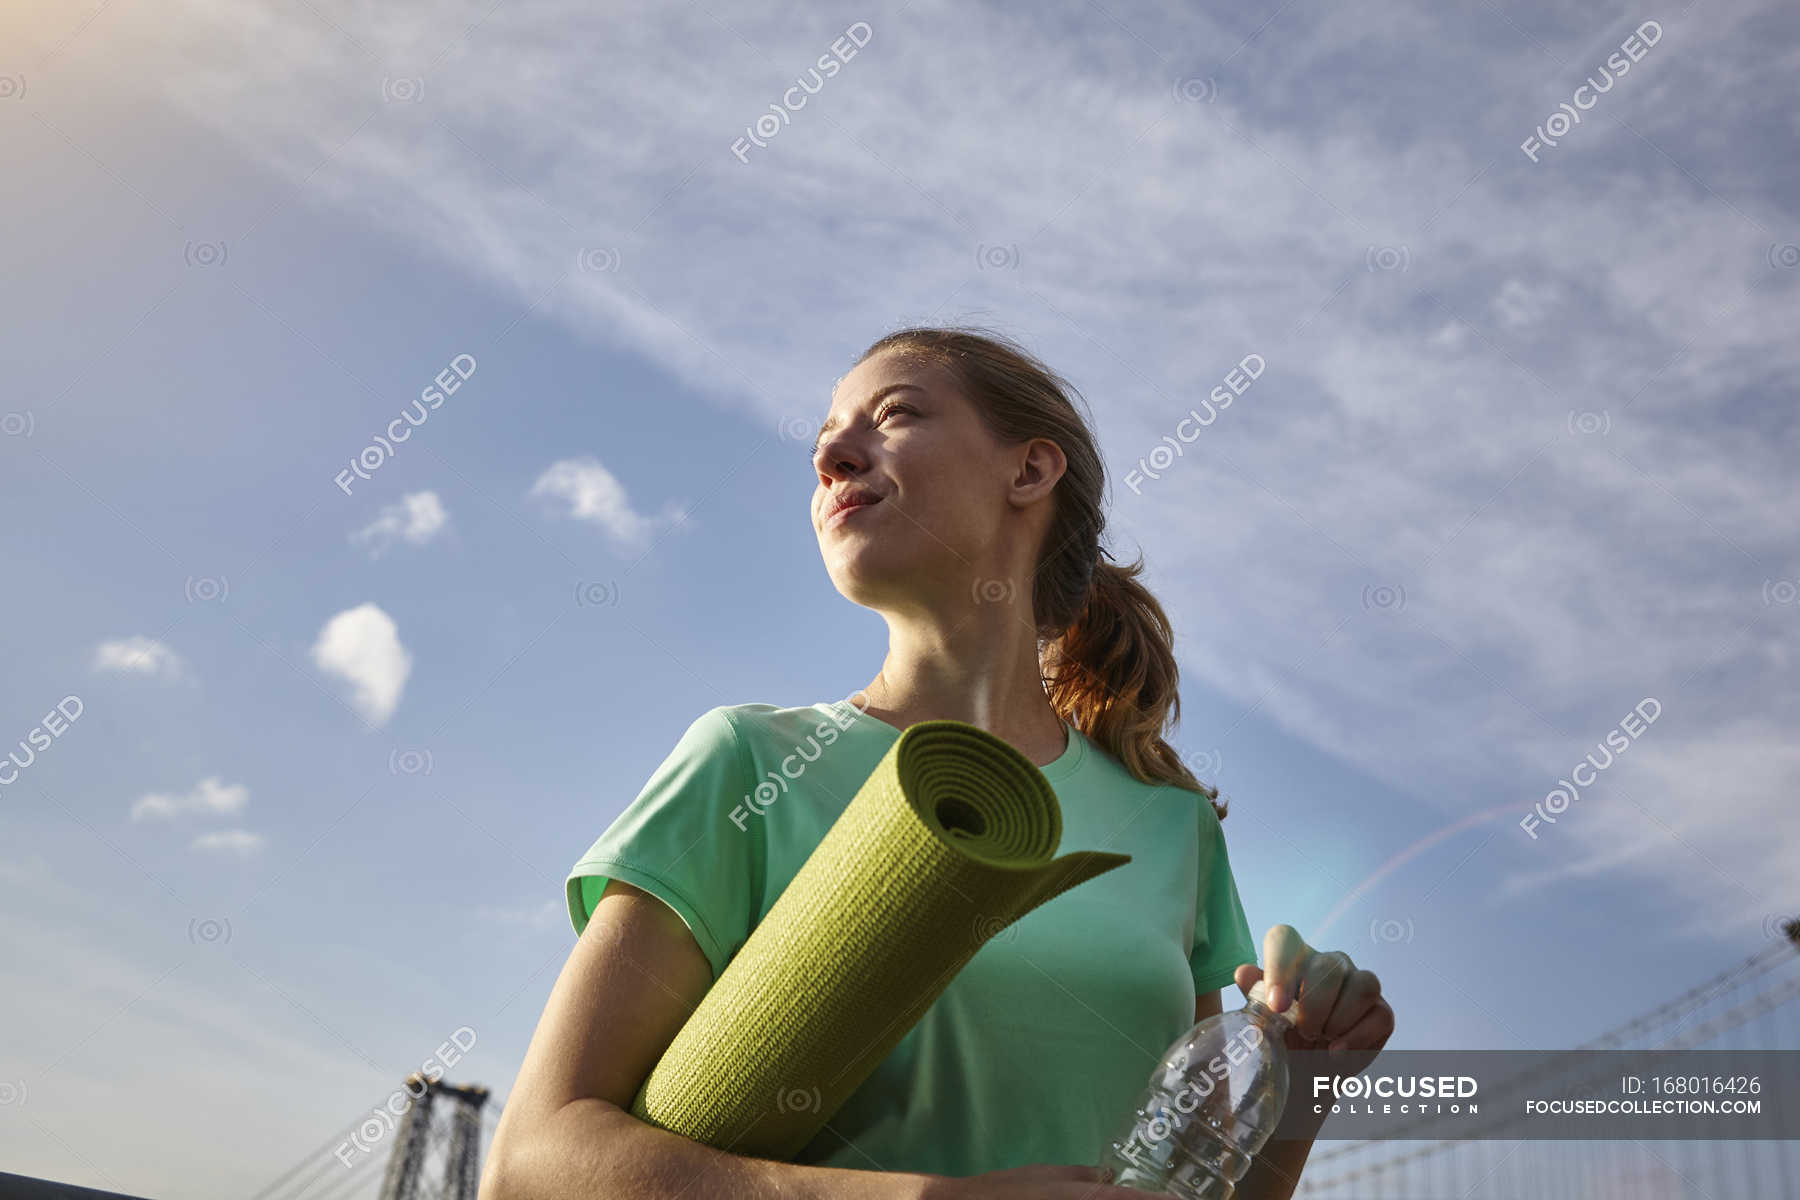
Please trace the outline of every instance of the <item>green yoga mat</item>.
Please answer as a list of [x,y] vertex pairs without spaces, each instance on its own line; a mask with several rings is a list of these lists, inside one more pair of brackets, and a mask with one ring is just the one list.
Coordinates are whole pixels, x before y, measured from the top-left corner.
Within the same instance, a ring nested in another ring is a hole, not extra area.
[[928,719],[904,730],[675,1036],[637,1094],[630,1111],[642,1120],[734,1154],[791,1161],[908,1032],[980,947],[1022,915],[1074,886],[1130,861],[1129,855],[1084,850],[1053,860],[1063,828],[1055,793],[1039,769],[1009,743],[969,723]]

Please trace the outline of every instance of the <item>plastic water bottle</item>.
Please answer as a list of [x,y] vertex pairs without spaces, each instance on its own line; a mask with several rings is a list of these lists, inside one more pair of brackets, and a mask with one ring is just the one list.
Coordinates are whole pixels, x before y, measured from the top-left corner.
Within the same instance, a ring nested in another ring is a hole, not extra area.
[[1205,1018],[1168,1047],[1141,1098],[1127,1134],[1104,1149],[1099,1166],[1112,1172],[1111,1184],[1193,1200],[1229,1200],[1257,1153],[1274,1131],[1285,1106],[1289,1083],[1284,1036],[1292,1021],[1266,1006],[1266,983],[1260,979],[1250,990],[1245,1008]]

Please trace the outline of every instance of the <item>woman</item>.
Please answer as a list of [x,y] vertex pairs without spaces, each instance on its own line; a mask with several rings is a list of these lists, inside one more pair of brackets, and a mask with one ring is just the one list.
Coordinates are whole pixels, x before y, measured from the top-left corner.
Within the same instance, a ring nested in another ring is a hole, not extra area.
[[[1103,462],[1063,380],[1007,339],[967,330],[908,328],[879,339],[838,384],[813,453],[812,523],[830,579],[847,599],[881,613],[890,630],[887,658],[856,704],[721,706],[697,719],[638,796],[577,864],[566,885],[578,942],[553,990],[496,1134],[483,1182],[483,1200],[588,1200],[592,1197],[879,1197],[894,1200],[1123,1200],[1143,1193],[1107,1185],[1091,1163],[1122,1128],[1160,1053],[1196,1020],[1220,1011],[1226,981],[1245,991],[1263,975],[1230,871],[1215,793],[1187,772],[1161,733],[1179,711],[1169,621],[1130,567],[1101,556]],[[637,1089],[693,1008],[903,728],[930,717],[967,721],[999,735],[1040,766],[1059,796],[1063,848],[1126,852],[1133,861],[1069,890],[995,934],[792,1164],[748,1158],[694,1142],[628,1115]],[[1289,1045],[1378,1050],[1394,1026],[1377,979],[1340,952],[1314,952],[1289,925],[1273,926],[1260,947],[1278,1012],[1297,1004]],[[1291,1194],[1311,1142],[1271,1143],[1238,1188],[1242,1200],[1282,1200]]]

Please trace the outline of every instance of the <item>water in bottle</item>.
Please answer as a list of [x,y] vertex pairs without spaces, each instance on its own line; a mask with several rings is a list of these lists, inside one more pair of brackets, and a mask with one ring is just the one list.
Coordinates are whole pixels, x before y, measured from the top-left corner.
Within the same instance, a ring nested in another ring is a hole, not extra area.
[[1112,1184],[1190,1200],[1229,1200],[1252,1160],[1275,1129],[1287,1099],[1288,1073],[1284,1036],[1291,1023],[1288,1015],[1275,1013],[1266,1004],[1266,981],[1259,980],[1250,990],[1245,1007],[1203,1019],[1167,1049],[1140,1100],[1127,1134],[1105,1148],[1099,1166],[1112,1172]]

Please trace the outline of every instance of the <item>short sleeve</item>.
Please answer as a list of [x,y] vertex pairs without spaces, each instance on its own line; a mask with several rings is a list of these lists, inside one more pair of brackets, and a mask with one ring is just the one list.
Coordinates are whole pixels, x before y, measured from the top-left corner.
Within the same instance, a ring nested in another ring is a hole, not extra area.
[[727,709],[711,709],[693,722],[635,797],[574,866],[565,884],[568,909],[576,934],[582,933],[609,879],[618,879],[659,897],[681,917],[710,963],[715,981],[752,929],[761,889],[764,848],[762,822],[742,820],[744,798],[749,791],[750,761]]
[[1197,994],[1215,991],[1233,982],[1237,965],[1257,962],[1259,956],[1236,887],[1229,860],[1220,819],[1209,801],[1199,796],[1199,863],[1194,940],[1189,959]]

